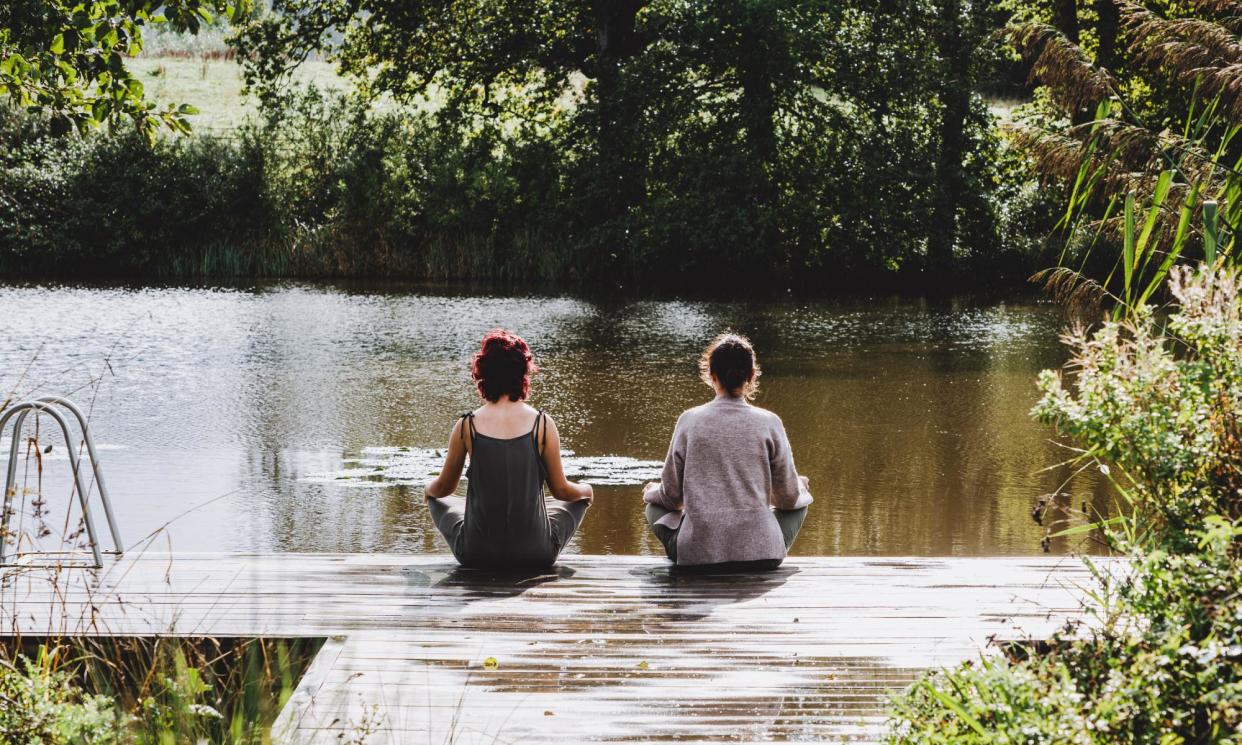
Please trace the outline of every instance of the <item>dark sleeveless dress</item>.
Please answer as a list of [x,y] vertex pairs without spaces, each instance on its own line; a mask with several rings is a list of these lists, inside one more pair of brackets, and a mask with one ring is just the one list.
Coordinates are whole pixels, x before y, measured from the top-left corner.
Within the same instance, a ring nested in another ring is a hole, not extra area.
[[515,438],[495,438],[476,432],[472,413],[462,416],[462,437],[468,432],[472,444],[466,476],[468,480],[466,498],[449,497],[428,500],[432,516],[455,557],[463,566],[486,568],[526,568],[551,566],[582,520],[588,506],[586,502],[567,503],[545,498],[542,488],[548,474],[539,450],[539,434],[545,420],[541,411],[531,432]]

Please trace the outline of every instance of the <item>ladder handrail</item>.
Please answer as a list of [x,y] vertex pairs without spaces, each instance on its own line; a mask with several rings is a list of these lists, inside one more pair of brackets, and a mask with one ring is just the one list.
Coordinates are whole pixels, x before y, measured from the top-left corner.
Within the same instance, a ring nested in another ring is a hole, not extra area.
[[96,567],[103,567],[102,555],[89,504],[89,498],[82,477],[79,459],[71,438],[68,424],[65,418],[55,407],[60,407],[69,410],[79,422],[92,465],[96,483],[99,487],[105,513],[114,542],[116,554],[122,554],[123,548],[118,527],[113,513],[93,439],[85,416],[79,407],[63,397],[50,396],[16,404],[0,415],[0,436],[2,436],[9,421],[17,416],[12,436],[0,524],[0,565],[6,564],[6,547],[4,537],[11,519],[10,504],[16,493],[16,468],[20,450],[21,432],[27,417],[31,411],[48,414],[59,426],[63,435]]
[[[66,398],[57,396],[47,396],[36,399],[40,402],[59,406],[70,411],[78,421],[88,452],[96,485],[98,486],[106,518],[112,537],[116,553],[123,553],[123,544],[112,508],[108,489],[104,480],[100,462],[87,418],[81,409],[73,402]],[[22,414],[23,423],[29,410]],[[22,422],[18,422],[19,428]],[[0,433],[4,428],[0,427]]]

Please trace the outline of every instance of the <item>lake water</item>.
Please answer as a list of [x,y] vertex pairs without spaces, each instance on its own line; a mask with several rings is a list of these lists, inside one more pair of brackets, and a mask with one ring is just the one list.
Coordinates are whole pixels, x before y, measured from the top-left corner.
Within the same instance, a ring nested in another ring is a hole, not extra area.
[[[596,503],[570,553],[657,553],[642,520],[639,487],[658,468],[679,411],[711,397],[697,378],[696,357],[707,339],[729,326],[752,336],[764,370],[758,402],[784,419],[800,471],[809,476],[816,501],[792,553],[917,555],[1038,554],[1044,530],[1029,515],[1037,496],[1059,488],[1066,470],[1040,471],[1070,454],[1027,414],[1036,398],[1035,373],[1065,361],[1057,336],[1065,322],[1059,309],[1044,303],[959,299],[937,303],[896,299],[707,301],[597,300],[567,296],[488,294],[409,286],[275,284],[243,289],[0,286],[0,394],[67,394],[89,408],[126,543],[156,532],[158,549],[297,551],[443,551],[416,487],[433,470],[455,416],[479,403],[466,368],[480,336],[495,325],[511,328],[529,340],[543,369],[533,387],[533,403],[556,417],[574,470],[598,484]],[[65,451],[57,441],[43,463],[49,548],[65,530],[67,502]],[[1057,504],[1107,503],[1097,484],[1086,482]],[[1080,537],[1052,540],[1053,552],[1086,549]],[[21,459],[28,487],[37,485],[36,461]],[[29,496],[19,498],[24,531],[31,531]]]

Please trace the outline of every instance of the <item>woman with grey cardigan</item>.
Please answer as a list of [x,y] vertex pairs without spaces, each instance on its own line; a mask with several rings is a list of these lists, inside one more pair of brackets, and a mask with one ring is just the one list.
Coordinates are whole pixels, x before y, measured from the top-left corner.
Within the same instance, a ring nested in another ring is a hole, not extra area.
[[797,475],[789,442],[780,418],[770,411],[751,405],[760,372],[750,341],[739,335],[726,332],[712,341],[699,360],[702,379],[717,393],[712,401],[683,412],[676,425],[660,481],[643,487],[647,521],[671,560],[680,566],[730,565],[729,569],[774,569],[780,565],[803,523],[811,498],[806,477]]

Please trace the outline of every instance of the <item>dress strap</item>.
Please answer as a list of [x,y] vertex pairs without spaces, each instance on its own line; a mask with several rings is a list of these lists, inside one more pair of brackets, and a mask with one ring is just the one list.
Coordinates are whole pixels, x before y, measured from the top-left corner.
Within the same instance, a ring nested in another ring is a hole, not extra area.
[[546,428],[545,415],[543,410],[538,410],[537,416],[532,431],[534,445],[537,455],[542,456],[543,445],[540,435],[542,424],[542,432],[544,437],[546,437]]
[[[474,416],[472,412],[467,412],[461,416],[461,436],[463,444],[469,453],[471,443],[475,438]],[[467,431],[469,431],[469,438],[467,438]]]

